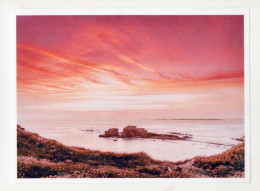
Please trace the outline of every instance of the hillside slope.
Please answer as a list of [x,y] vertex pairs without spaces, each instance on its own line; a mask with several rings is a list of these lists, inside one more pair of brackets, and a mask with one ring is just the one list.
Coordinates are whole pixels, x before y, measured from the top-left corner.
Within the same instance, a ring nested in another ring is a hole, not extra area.
[[171,162],[154,160],[145,153],[143,152],[133,154],[105,152],[90,150],[82,148],[65,146],[54,140],[43,138],[37,134],[26,131],[26,130],[18,125],[17,128],[17,173],[18,178],[41,178],[45,177],[54,178],[88,178],[103,177],[101,178],[118,177],[123,178],[127,177],[131,178],[144,177],[148,178],[163,177],[178,177],[182,178],[197,177],[244,177],[244,142],[223,153],[209,157],[199,157],[175,163]]

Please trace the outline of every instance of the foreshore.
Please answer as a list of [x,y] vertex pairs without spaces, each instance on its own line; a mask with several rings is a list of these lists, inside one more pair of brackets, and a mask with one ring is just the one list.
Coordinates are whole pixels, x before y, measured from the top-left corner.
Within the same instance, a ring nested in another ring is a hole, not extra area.
[[241,143],[220,154],[207,157],[195,157],[184,161],[176,162],[163,161],[155,160],[143,152],[131,154],[123,153],[104,152],[75,147],[68,147],[54,140],[43,138],[37,134],[26,131],[25,129],[17,125],[17,177],[20,178],[177,178],[195,178],[226,177],[244,177],[244,142],[241,138]]

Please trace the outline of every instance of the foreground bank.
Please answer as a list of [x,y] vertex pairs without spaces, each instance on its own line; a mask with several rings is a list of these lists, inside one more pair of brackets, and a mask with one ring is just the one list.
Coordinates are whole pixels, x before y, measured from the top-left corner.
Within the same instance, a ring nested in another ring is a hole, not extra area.
[[143,178],[173,177],[188,178],[192,177],[196,178],[203,177],[244,177],[244,142],[235,146],[224,153],[208,157],[197,157],[187,160],[179,162],[171,162],[154,160],[145,153],[140,153],[128,154],[124,153],[120,154],[109,152],[103,152],[90,150],[82,148],[65,146],[54,140],[44,138],[36,134],[27,131],[18,125],[17,128],[17,174],[18,178],[96,178],[100,177],[105,178],[114,177],[123,178],[127,177],[132,178],[145,177]]

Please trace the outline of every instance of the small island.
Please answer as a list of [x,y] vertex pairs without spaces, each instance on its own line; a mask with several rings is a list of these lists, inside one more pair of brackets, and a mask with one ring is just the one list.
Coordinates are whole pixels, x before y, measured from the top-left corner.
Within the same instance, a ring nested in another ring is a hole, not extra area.
[[106,133],[99,135],[99,137],[108,137],[127,138],[145,138],[154,139],[173,140],[187,140],[191,138],[193,136],[186,134],[177,133],[165,134],[159,134],[151,132],[148,132],[146,129],[142,128],[138,128],[135,126],[131,126],[129,125],[125,127],[121,133],[119,133],[118,128],[111,128],[104,132]]

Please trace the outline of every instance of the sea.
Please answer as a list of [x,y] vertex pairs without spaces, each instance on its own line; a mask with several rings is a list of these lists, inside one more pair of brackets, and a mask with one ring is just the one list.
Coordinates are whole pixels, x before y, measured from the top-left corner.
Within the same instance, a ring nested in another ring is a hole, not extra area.
[[[241,142],[236,139],[244,136],[244,118],[198,118],[176,117],[169,115],[159,115],[155,114],[151,115],[144,112],[131,112],[109,111],[73,111],[53,110],[51,111],[35,111],[25,112],[19,111],[17,116],[18,120],[17,122],[28,131],[36,133],[46,138],[53,139],[67,146],[75,146],[94,150],[115,152],[116,153],[129,153],[144,152],[155,159],[166,161],[180,161],[192,158],[196,156],[208,156],[221,153]],[[133,125],[139,128],[144,128],[150,132],[170,134],[175,133],[188,134],[193,137],[189,140],[169,140],[151,139],[133,138],[129,139],[117,138],[110,138],[98,137],[110,128],[118,128],[120,132],[128,125]]]

